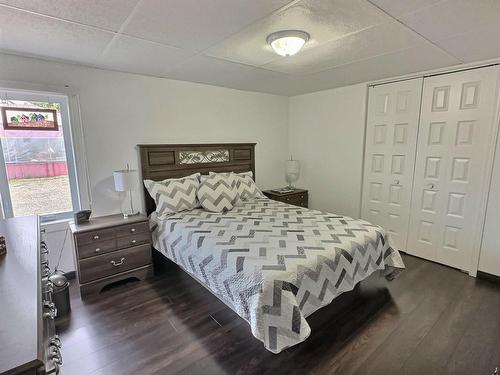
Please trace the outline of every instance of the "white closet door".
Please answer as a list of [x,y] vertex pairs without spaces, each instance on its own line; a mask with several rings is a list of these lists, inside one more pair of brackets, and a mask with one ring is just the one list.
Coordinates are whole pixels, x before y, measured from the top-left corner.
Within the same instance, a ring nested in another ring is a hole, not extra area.
[[362,216],[366,220],[383,227],[390,233],[395,247],[400,250],[406,251],[406,246],[414,168],[422,83],[422,78],[381,85],[369,88],[369,96],[365,153]]
[[497,67],[490,67],[425,78],[420,119],[415,176],[408,242],[407,248],[409,253],[464,270],[471,270],[471,257],[474,246],[478,246],[480,222],[484,215],[481,204],[486,188],[488,158],[491,156],[491,140],[494,135],[494,112],[496,96]]

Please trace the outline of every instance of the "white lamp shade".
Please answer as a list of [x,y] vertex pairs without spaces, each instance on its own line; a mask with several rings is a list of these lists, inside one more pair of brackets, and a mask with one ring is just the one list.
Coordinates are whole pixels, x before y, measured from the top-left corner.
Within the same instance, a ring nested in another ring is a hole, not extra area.
[[130,191],[134,188],[136,181],[135,170],[119,170],[113,172],[114,181],[115,185],[115,190],[120,192],[121,191]]
[[286,163],[286,180],[288,183],[290,187],[292,185],[291,184],[299,179],[300,171],[300,165],[299,161],[295,160],[288,160]]
[[299,174],[300,172],[300,164],[298,160],[288,160],[286,163],[286,173],[289,174]]

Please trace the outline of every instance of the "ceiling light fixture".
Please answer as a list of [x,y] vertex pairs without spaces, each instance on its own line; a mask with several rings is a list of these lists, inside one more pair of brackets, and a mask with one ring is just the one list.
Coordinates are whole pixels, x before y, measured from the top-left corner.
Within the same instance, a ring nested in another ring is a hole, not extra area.
[[310,36],[307,32],[296,30],[286,30],[273,33],[268,36],[266,40],[267,42],[278,55],[283,56],[290,56],[294,55],[299,52],[305,43],[309,40]]

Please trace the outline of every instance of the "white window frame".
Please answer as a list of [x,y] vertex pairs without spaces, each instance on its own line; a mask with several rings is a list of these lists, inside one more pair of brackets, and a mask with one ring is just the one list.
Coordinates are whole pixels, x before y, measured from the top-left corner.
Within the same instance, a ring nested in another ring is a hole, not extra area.
[[[73,213],[81,209],[82,205],[79,188],[75,152],[75,146],[70,117],[70,99],[68,95],[60,94],[56,94],[49,92],[42,92],[6,89],[0,88],[0,99],[47,102],[56,103],[60,104],[60,115],[61,113],[63,135],[70,188],[71,198],[73,210],[66,212],[40,215],[41,219],[43,223],[69,219],[73,217]],[[2,146],[0,143],[0,189],[3,217],[8,218],[14,217],[4,157]]]

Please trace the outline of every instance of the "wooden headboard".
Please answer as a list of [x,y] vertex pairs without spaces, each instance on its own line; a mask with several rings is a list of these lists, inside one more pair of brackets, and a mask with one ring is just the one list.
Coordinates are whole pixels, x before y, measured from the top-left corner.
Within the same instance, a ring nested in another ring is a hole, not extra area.
[[[170,178],[178,178],[187,176],[194,173],[208,174],[208,172],[238,172],[252,171],[255,179],[255,143],[222,143],[218,144],[142,144],[138,145],[140,155],[141,175],[141,180],[148,179],[158,181]],[[145,208],[148,215],[155,210],[155,202],[144,187]]]

